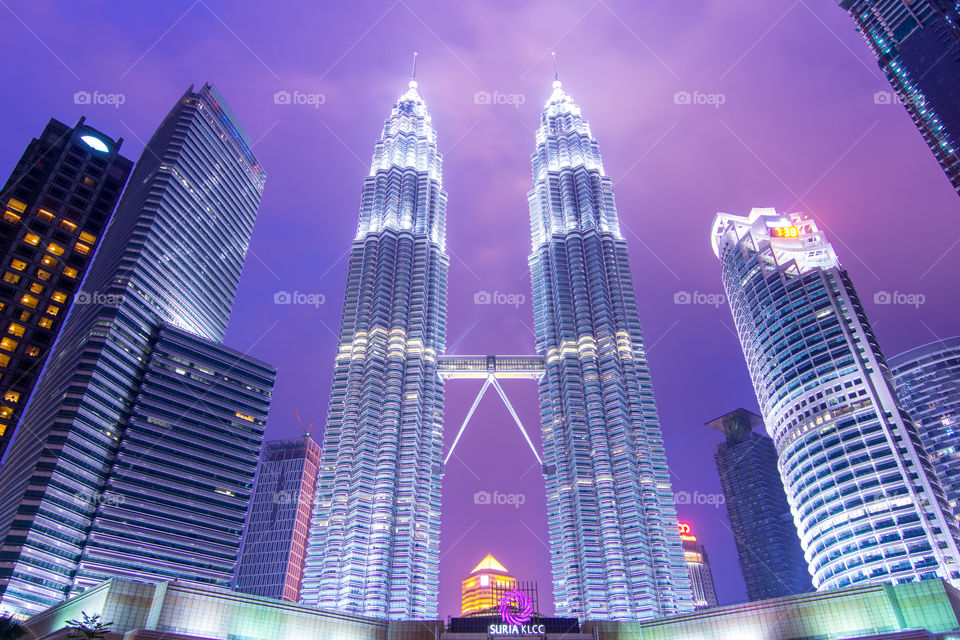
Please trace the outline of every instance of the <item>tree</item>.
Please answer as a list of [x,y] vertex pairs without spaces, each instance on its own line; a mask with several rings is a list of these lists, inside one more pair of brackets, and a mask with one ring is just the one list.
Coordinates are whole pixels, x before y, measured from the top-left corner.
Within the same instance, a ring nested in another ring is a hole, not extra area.
[[25,635],[26,630],[22,623],[8,614],[5,614],[0,617],[0,640],[15,640]]
[[66,624],[71,631],[67,638],[82,640],[103,640],[113,622],[102,623],[100,614],[90,616],[85,612],[81,612],[82,619],[68,620]]

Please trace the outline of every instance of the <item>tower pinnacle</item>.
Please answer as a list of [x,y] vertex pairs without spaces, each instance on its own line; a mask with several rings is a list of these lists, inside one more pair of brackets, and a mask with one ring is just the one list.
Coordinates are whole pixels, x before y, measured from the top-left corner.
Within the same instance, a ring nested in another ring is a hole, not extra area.
[[416,64],[418,52],[414,51],[413,54],[413,62],[412,67],[411,78],[409,84],[409,88],[414,89],[418,86],[415,78],[416,76]]

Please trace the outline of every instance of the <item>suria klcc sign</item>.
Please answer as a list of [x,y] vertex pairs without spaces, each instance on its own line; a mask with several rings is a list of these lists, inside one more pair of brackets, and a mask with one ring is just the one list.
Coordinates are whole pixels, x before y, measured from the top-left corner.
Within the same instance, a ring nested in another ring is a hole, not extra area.
[[529,624],[532,618],[533,606],[526,592],[519,590],[508,590],[502,597],[499,603],[499,612],[502,620],[500,624],[495,623],[490,625],[488,631],[490,635],[542,635],[546,633],[544,624]]

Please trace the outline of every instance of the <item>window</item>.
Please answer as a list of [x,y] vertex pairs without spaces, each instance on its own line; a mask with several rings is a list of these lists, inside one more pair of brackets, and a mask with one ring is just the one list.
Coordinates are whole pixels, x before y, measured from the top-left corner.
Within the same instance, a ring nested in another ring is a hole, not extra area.
[[20,213],[23,213],[27,205],[23,202],[14,198],[10,198],[7,204],[8,207]]
[[88,244],[92,244],[96,242],[96,236],[95,236],[85,231],[80,233],[80,240]]
[[53,316],[57,316],[59,312],[60,308],[60,307],[51,304],[50,306],[49,304],[46,310],[46,313]]
[[44,209],[38,209],[36,216],[44,221],[51,222],[55,220],[56,216],[50,212]]
[[13,259],[11,262],[11,268],[12,268],[18,271],[22,271],[27,267],[27,263],[21,260],[17,259]]
[[30,345],[26,349],[26,355],[30,357],[37,357],[40,353],[39,347]]
[[45,281],[50,279],[52,273],[43,269],[37,269],[37,276],[39,279]]
[[41,261],[44,266],[53,267],[58,264],[58,260],[49,255],[45,255]]
[[78,270],[74,268],[70,267],[64,267],[63,271],[63,275],[72,278],[76,278],[78,274]]
[[52,296],[53,300],[59,303],[65,303],[67,296],[67,294],[63,292],[55,290]]
[[0,406],[0,418],[7,419],[11,417],[13,411],[11,407],[5,406]]
[[37,283],[32,283],[29,289],[32,293],[39,294],[43,292],[44,288],[43,284]]
[[9,222],[16,223],[20,222],[20,216],[13,212],[6,209],[3,215],[3,219]]
[[65,251],[63,247],[55,243],[50,243],[47,248],[47,251],[55,255],[62,255]]
[[5,281],[12,284],[16,284],[20,279],[19,275],[9,271],[4,274],[3,279]]
[[4,354],[0,354],[0,367],[7,367],[11,358],[8,355]]
[[0,349],[10,351],[14,351],[17,347],[19,343],[18,341],[12,339],[12,338],[5,337],[0,340]]
[[23,336],[25,331],[25,327],[17,323],[10,323],[7,332],[12,335],[19,337]]
[[92,177],[88,176],[85,176],[82,181],[85,186],[89,187],[93,187],[95,183],[95,182]]
[[27,243],[35,246],[39,243],[40,239],[36,234],[31,233],[27,233],[22,240]]
[[20,299],[20,303],[28,307],[32,308],[36,308],[39,301],[36,297],[28,294],[24,294]]
[[76,251],[83,255],[87,255],[90,250],[90,246],[80,242],[76,242],[75,247]]
[[19,321],[24,322],[28,321],[31,315],[31,312],[24,310],[20,312]]
[[66,219],[62,219],[59,224],[60,227],[67,230],[71,232],[75,231],[77,228],[76,224]]
[[38,323],[39,326],[46,329],[50,329],[53,323],[52,319],[44,317],[39,320]]
[[8,390],[4,397],[4,401],[14,403],[18,403],[20,396],[20,392],[12,390]]

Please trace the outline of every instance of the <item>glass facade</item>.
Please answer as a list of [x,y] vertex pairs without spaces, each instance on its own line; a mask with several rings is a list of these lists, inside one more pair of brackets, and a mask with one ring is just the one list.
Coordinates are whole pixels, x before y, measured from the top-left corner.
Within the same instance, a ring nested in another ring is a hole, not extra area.
[[[218,91],[207,84],[196,93],[191,87],[178,101],[144,149],[82,290],[92,303],[74,306],[11,445],[8,461],[0,471],[0,536],[4,539],[0,567],[0,610],[23,614],[40,611],[108,574],[156,576],[158,566],[168,564],[178,577],[229,585],[240,540],[244,510],[252,481],[266,409],[273,382],[274,368],[220,345],[266,177],[249,148],[249,141]],[[195,559],[183,548],[185,531],[207,537]],[[171,468],[195,467],[195,475],[171,479]],[[231,435],[211,440],[211,433]]]
[[598,144],[580,110],[557,81],[543,111],[532,158],[534,187],[528,195],[532,236],[531,273],[537,352],[545,358],[545,371],[539,387],[555,608],[559,616],[587,619],[638,619],[662,616],[693,609],[690,580],[685,563],[658,416],[642,338],[626,243],[620,232],[611,179],[604,170]]
[[960,583],[957,521],[951,514],[930,462],[923,452],[916,429],[898,403],[887,366],[853,284],[814,221],[800,214],[781,215],[772,209],[753,209],[748,217],[717,213],[711,233],[714,252],[721,261],[723,284],[768,433],[777,448],[779,469],[816,589],[821,590],[873,582],[904,583],[941,577]]
[[960,193],[960,4],[955,0],[840,0],[839,5],[848,11],[873,51],[881,68],[956,190]]
[[427,619],[436,617],[442,460],[443,387],[436,360],[445,348],[448,255],[445,251],[445,216],[447,196],[442,187],[441,162],[436,133],[414,80],[397,103],[384,125],[362,193],[358,231],[350,252],[347,284],[303,584],[302,601],[324,609],[390,619]]
[[706,424],[726,434],[726,439],[718,445],[715,459],[725,499],[725,506],[737,549],[739,562],[749,599],[753,601],[799,594],[813,590],[810,575],[777,466],[777,453],[772,439],[753,430],[763,424],[761,417],[744,409],[738,409]]
[[237,568],[235,587],[238,591],[255,595],[299,602],[320,457],[320,448],[310,436],[296,439],[272,441],[264,444],[253,495],[250,504],[241,555]]
[[897,393],[903,407],[916,425],[924,448],[933,461],[934,466],[954,515],[960,516],[960,337],[953,337],[913,349],[889,359],[889,364]]
[[[132,167],[132,162],[118,153],[122,140],[114,141],[81,121],[73,128],[55,120],[49,122],[40,137],[32,140],[0,193],[0,268],[2,275],[0,287],[0,458],[4,453],[85,274]],[[78,304],[89,302],[81,297]]]

